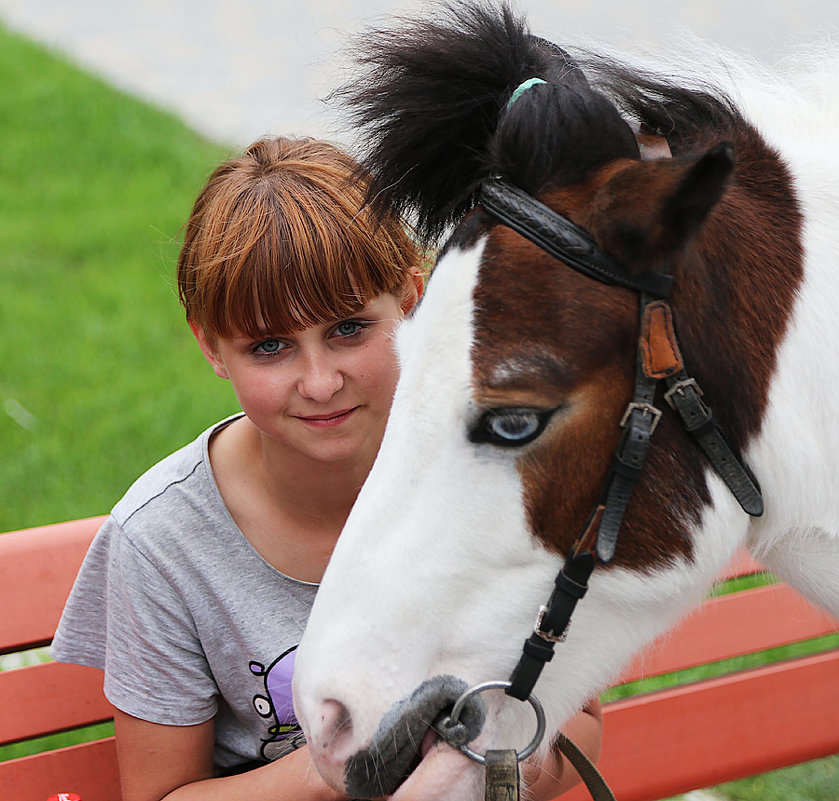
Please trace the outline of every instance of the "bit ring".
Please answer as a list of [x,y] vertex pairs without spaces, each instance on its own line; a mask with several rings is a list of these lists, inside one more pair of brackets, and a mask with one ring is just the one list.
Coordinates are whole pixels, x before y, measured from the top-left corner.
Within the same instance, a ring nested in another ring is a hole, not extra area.
[[[508,681],[489,681],[477,685],[467,690],[458,698],[446,723],[455,724],[459,722],[460,715],[466,703],[474,696],[485,691],[495,689],[507,689],[513,685]],[[544,736],[546,729],[546,722],[544,710],[542,704],[532,693],[527,699],[536,714],[537,724],[536,734],[529,744],[521,751],[516,752],[516,761],[521,762],[533,753],[539,745]],[[467,744],[456,745],[467,757],[480,764],[486,764],[485,756],[469,748]]]

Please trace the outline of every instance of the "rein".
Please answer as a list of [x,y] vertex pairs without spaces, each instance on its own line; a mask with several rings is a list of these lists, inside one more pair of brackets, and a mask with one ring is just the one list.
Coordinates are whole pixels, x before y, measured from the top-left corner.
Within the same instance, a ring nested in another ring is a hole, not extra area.
[[[584,596],[597,561],[607,564],[613,559],[624,516],[633,492],[642,475],[651,440],[663,412],[654,404],[660,383],[665,387],[663,396],[746,513],[755,517],[763,513],[763,501],[758,483],[748,466],[726,441],[700,387],[684,366],[668,299],[675,279],[666,272],[631,274],[598,247],[586,231],[515,186],[497,177],[482,183],[479,203],[488,214],[580,273],[608,285],[618,285],[639,293],[639,337],[633,395],[619,423],[623,431],[597,502],[584,529],[572,547],[546,604],[540,608],[533,632],[524,643],[521,656],[508,682],[496,682],[472,688],[465,696],[489,686],[503,689],[507,695],[534,703],[532,691],[546,663],[553,658],[555,644],[565,641],[575,607]],[[555,743],[582,776],[595,801],[615,799],[608,787],[583,753],[560,733]],[[493,769],[488,771],[487,796],[508,786],[502,777],[512,777],[511,752],[486,752]],[[671,157],[665,138],[638,132],[637,137],[643,160]],[[451,731],[458,728],[458,716],[454,714],[442,724]]]

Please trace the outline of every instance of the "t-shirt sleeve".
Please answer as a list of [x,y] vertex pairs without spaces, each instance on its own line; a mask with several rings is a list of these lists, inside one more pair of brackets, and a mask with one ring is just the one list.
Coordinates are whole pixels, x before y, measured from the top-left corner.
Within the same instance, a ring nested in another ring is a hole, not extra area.
[[110,517],[97,535],[83,564],[65,609],[53,644],[52,653],[57,660],[88,665],[105,669],[104,694],[114,706],[130,715],[152,722],[170,725],[194,725],[210,719],[216,714],[218,690],[196,633],[192,617],[183,598],[157,568],[128,538],[114,519]]

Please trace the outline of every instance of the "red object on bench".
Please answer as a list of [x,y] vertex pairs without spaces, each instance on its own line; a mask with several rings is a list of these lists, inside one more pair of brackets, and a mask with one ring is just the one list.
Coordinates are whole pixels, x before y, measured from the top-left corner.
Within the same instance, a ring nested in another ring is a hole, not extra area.
[[[604,747],[599,767],[620,801],[648,801],[839,752],[839,728],[835,711],[839,706],[839,647],[828,652],[685,685],[607,704],[605,708]],[[627,681],[677,670],[835,632],[839,624],[778,583],[711,599],[634,663],[623,677]],[[82,558],[103,517],[0,534],[0,654],[22,651],[49,644]],[[0,746],[109,720],[112,711],[103,697],[100,671],[51,662],[0,672]],[[85,801],[120,801],[114,739],[106,739],[0,762],[0,798],[18,801],[42,801],[57,792],[76,792]],[[749,557],[740,556],[727,575],[749,574],[760,569]],[[583,788],[575,788],[562,801],[580,801],[589,797]]]

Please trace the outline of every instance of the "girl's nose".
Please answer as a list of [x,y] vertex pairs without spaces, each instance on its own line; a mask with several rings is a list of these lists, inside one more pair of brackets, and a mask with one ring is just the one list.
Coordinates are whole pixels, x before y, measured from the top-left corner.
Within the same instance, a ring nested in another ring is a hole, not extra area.
[[328,403],[344,386],[344,375],[333,355],[328,353],[309,353],[302,361],[302,371],[298,383],[298,390],[301,396],[319,403]]

